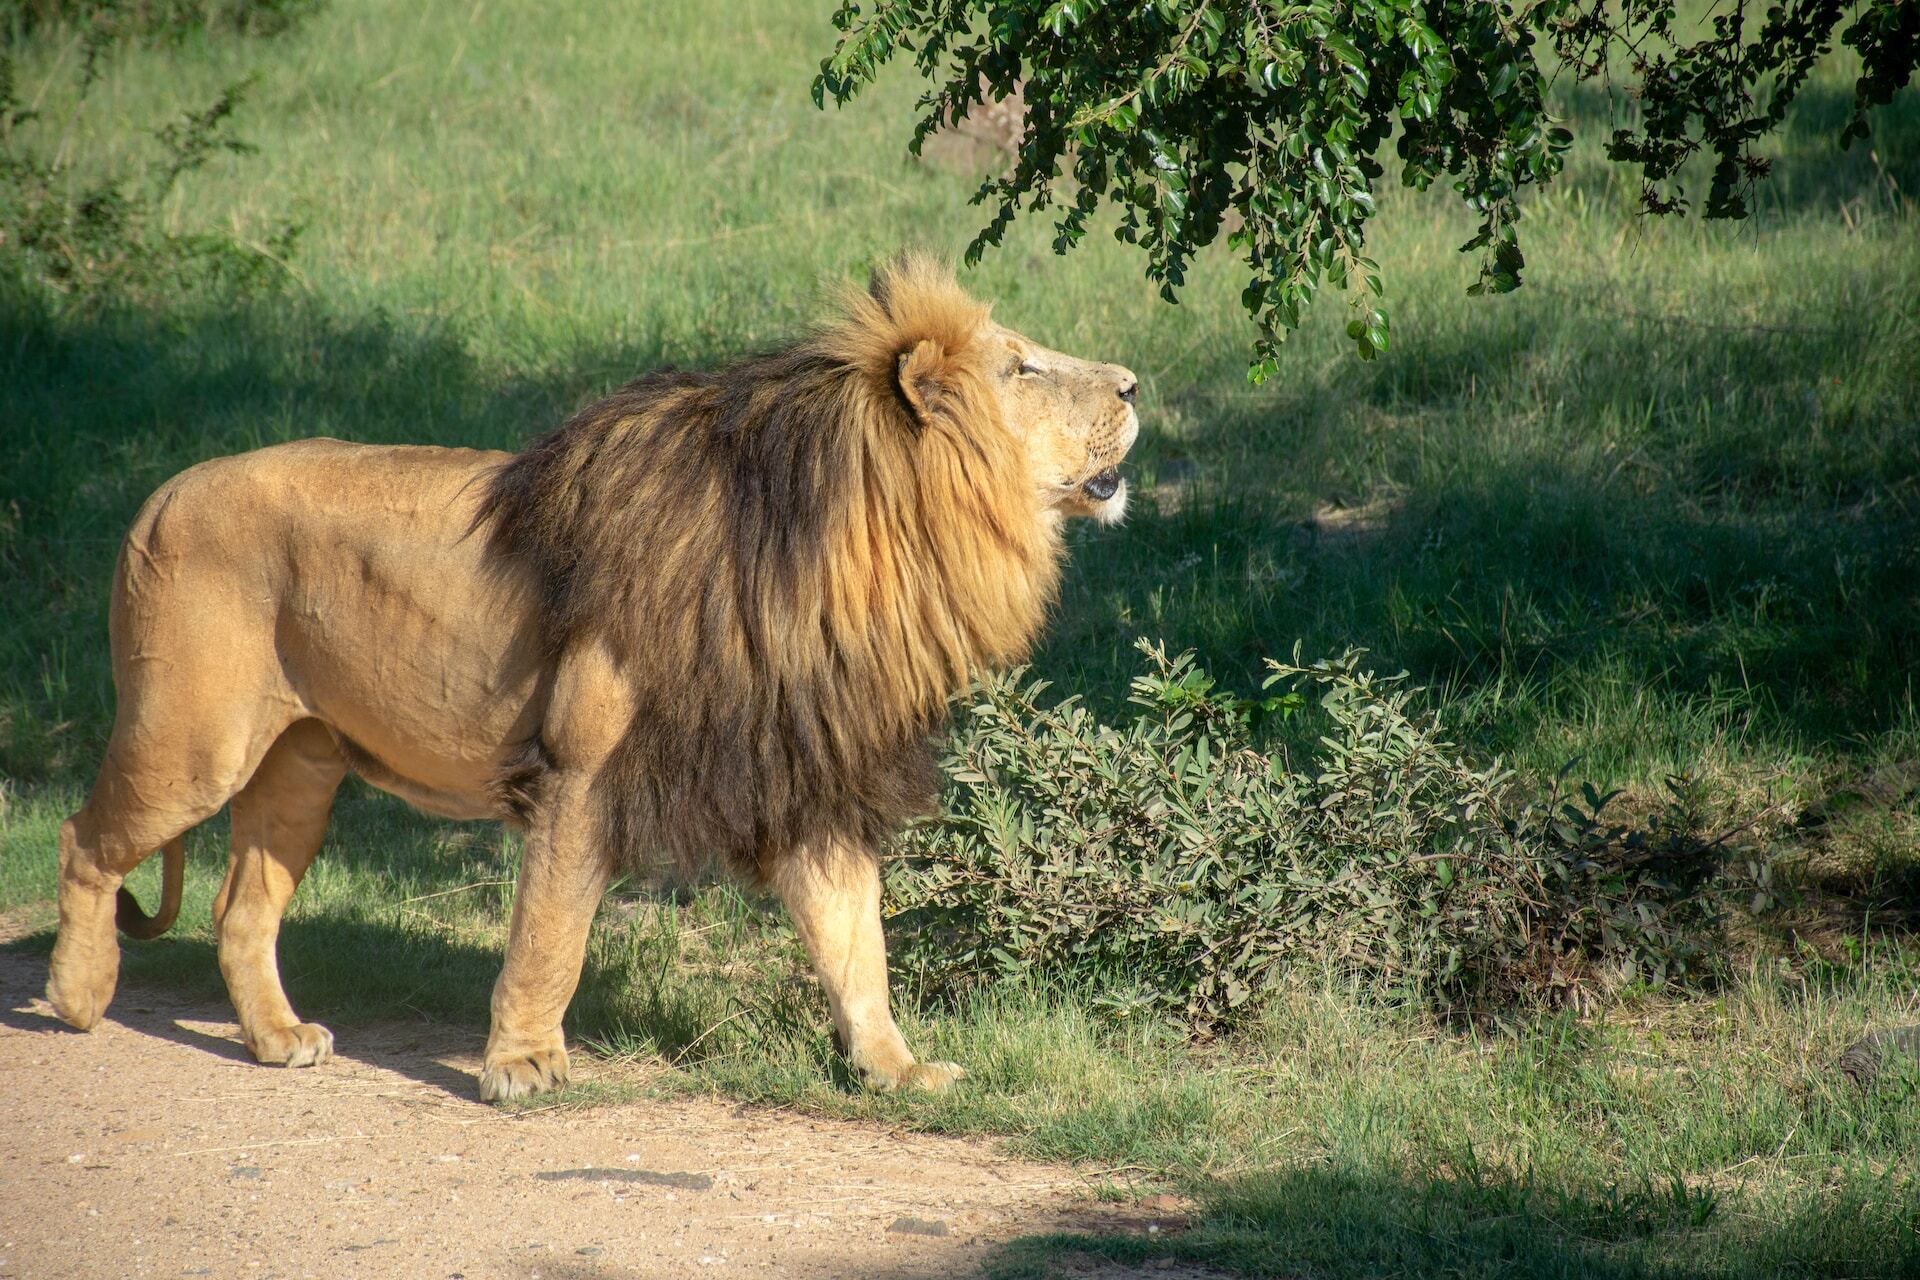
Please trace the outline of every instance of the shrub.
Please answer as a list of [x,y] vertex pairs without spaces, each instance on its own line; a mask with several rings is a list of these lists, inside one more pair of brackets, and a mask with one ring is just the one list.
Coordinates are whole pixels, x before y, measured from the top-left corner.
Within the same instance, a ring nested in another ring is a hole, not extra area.
[[18,37],[48,27],[85,25],[92,32],[109,37],[184,39],[195,34],[230,32],[246,36],[269,37],[283,33],[322,7],[323,0],[13,0],[7,34]]
[[[943,817],[913,827],[890,873],[900,960],[932,990],[1036,976],[1088,987],[1106,1008],[1168,1011],[1206,1028],[1248,1013],[1288,967],[1326,963],[1363,975],[1387,995],[1453,1005],[1499,1001],[1579,1001],[1631,981],[1688,984],[1715,976],[1719,925],[1732,892],[1769,899],[1765,866],[1728,860],[1726,840],[1705,839],[1696,787],[1672,778],[1666,808],[1640,828],[1611,824],[1604,815],[1615,794],[1554,784],[1529,790],[1498,765],[1470,764],[1404,676],[1380,677],[1362,667],[1362,650],[1313,664],[1269,663],[1282,694],[1252,702],[1221,692],[1191,658],[1142,642],[1149,669],[1131,684],[1138,715],[1121,728],[1101,724],[1073,697],[1043,704],[1045,685],[1015,674],[982,682],[951,743]],[[1295,769],[1287,749],[1258,750],[1262,718],[1276,715],[1319,730],[1308,769]]]
[[[164,227],[162,204],[181,179],[220,154],[248,155],[255,149],[232,133],[233,119],[252,81],[231,84],[205,109],[187,111],[154,131],[155,152],[131,169],[82,179],[47,142],[39,113],[25,105],[19,93],[14,59],[0,46],[0,271],[21,281],[71,295],[96,295],[111,289],[124,296],[154,295],[203,286],[235,293],[280,285],[300,227],[290,222],[280,224],[255,245],[226,232],[173,232]],[[83,102],[95,80],[98,54],[117,29],[97,23],[85,29],[77,98]],[[104,12],[121,13],[121,6],[104,6]]]

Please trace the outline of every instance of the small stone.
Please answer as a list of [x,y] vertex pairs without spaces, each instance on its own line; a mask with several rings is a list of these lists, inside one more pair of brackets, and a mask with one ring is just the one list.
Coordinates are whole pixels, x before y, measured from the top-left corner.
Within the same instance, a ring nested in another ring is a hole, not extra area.
[[597,1256],[603,1252],[602,1248],[598,1246],[585,1246],[576,1249],[574,1253],[584,1256]]
[[247,1166],[237,1165],[229,1168],[230,1177],[257,1180],[262,1177],[262,1170],[256,1166]]
[[1882,1074],[1897,1067],[1920,1068],[1920,1025],[1872,1032],[1861,1038],[1841,1054],[1838,1063],[1839,1069],[1853,1079],[1856,1085],[1864,1088],[1875,1082]]
[[905,1234],[932,1237],[943,1237],[949,1235],[949,1228],[947,1222],[902,1215],[886,1228],[888,1234]]

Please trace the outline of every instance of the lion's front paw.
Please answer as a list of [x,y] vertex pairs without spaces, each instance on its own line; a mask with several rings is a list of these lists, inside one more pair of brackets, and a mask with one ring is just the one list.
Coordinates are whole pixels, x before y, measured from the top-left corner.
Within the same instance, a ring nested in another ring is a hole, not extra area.
[[284,1065],[290,1067],[319,1066],[333,1056],[333,1035],[326,1027],[313,1023],[301,1023],[285,1028],[273,1029],[247,1038],[249,1048],[258,1062],[267,1065]]
[[891,1070],[870,1070],[863,1075],[863,1083],[872,1090],[883,1093],[906,1091],[944,1092],[955,1082],[968,1076],[966,1070],[953,1062],[911,1062],[901,1069]]
[[565,1048],[550,1048],[517,1055],[505,1055],[487,1060],[479,1079],[479,1095],[484,1102],[508,1101],[563,1087],[569,1079],[569,1060]]

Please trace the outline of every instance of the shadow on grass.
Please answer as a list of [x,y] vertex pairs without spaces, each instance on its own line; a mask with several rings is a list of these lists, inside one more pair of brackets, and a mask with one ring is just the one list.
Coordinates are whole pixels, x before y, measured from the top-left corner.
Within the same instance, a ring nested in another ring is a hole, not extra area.
[[1470,714],[1466,726],[1483,749],[1511,752],[1556,722],[1606,734],[1577,748],[1612,764],[1669,738],[1673,757],[1729,729],[1761,750],[1851,749],[1911,711],[1910,656],[1920,649],[1920,523],[1916,512],[1692,512],[1666,494],[1617,505],[1591,490],[1582,475],[1543,461],[1502,463],[1418,490],[1328,533],[1304,501],[1289,509],[1241,494],[1196,495],[1174,510],[1144,502],[1123,536],[1103,534],[1078,548],[1060,624],[1037,664],[1039,672],[1112,707],[1139,666],[1130,642],[1142,633],[1198,652],[1210,670],[1247,688],[1259,683],[1264,657],[1286,657],[1299,639],[1309,659],[1362,645],[1383,670],[1406,668]]
[[450,321],[371,314],[342,317],[303,297],[187,305],[169,312],[140,309],[63,310],[20,288],[0,286],[0,576],[8,582],[5,620],[0,626],[0,771],[27,782],[89,775],[112,713],[104,607],[117,545],[141,503],[166,478],[199,461],[287,440],[323,435],[360,440],[508,449],[557,424],[577,403],[659,362],[656,352],[580,351],[562,369],[516,374],[485,368]]
[[[1852,114],[1854,100],[1850,85],[1836,78],[1802,85],[1779,128],[1755,149],[1774,162],[1770,174],[1752,185],[1748,193],[1750,207],[1762,221],[1814,213],[1828,213],[1837,207],[1904,193],[1910,197],[1920,192],[1920,112],[1902,100],[1868,111],[1869,139],[1842,148],[1840,132]],[[1610,93],[1600,82],[1561,78],[1553,92],[1554,107],[1584,139],[1602,139],[1618,127],[1631,127],[1639,123],[1631,95],[1618,85]],[[1710,152],[1697,157],[1683,169],[1679,180],[1698,211],[1710,182],[1713,158]],[[1615,166],[1612,177],[1623,197],[1637,204],[1639,189],[1636,173],[1624,166]],[[1590,164],[1602,164],[1595,146]]]
[[1734,1192],[1657,1179],[1584,1191],[1554,1186],[1532,1177],[1478,1172],[1402,1176],[1359,1171],[1329,1164],[1249,1178],[1215,1193],[1209,1212],[1193,1231],[1163,1241],[1141,1236],[1049,1235],[1015,1240],[995,1250],[985,1269],[1000,1280],[1026,1280],[1088,1273],[1088,1259],[1104,1259],[1147,1275],[1190,1268],[1253,1276],[1319,1277],[1450,1276],[1624,1280],[1672,1277],[1880,1277],[1915,1274],[1920,1264],[1920,1238],[1910,1224],[1920,1205],[1920,1187],[1897,1172],[1843,1182],[1766,1213]]
[[1113,708],[1137,662],[1127,646],[1140,633],[1196,649],[1215,674],[1247,688],[1299,638],[1310,659],[1358,643],[1386,670],[1405,668],[1456,703],[1450,719],[1475,745],[1548,770],[1579,752],[1601,773],[1658,754],[1675,769],[1717,741],[1765,758],[1819,749],[1847,754],[1912,713],[1911,654],[1920,650],[1920,434],[1912,429],[1913,372],[1888,367],[1883,354],[1920,340],[1920,311],[1863,270],[1841,286],[1887,303],[1807,332],[1696,325],[1689,315],[1621,319],[1632,299],[1524,293],[1426,334],[1373,367],[1343,361],[1256,395],[1228,390],[1239,371],[1232,352],[1166,407],[1189,424],[1183,440],[1147,439],[1139,463],[1150,483],[1123,530],[1079,530],[1058,623],[1037,664],[1040,672]]

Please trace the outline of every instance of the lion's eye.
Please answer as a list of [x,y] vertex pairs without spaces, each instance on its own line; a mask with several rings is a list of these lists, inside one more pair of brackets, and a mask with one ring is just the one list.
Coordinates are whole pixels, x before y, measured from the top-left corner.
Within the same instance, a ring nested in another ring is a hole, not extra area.
[[1042,371],[1039,367],[1029,362],[1022,361],[1017,368],[1017,373],[1021,376],[1038,376]]

